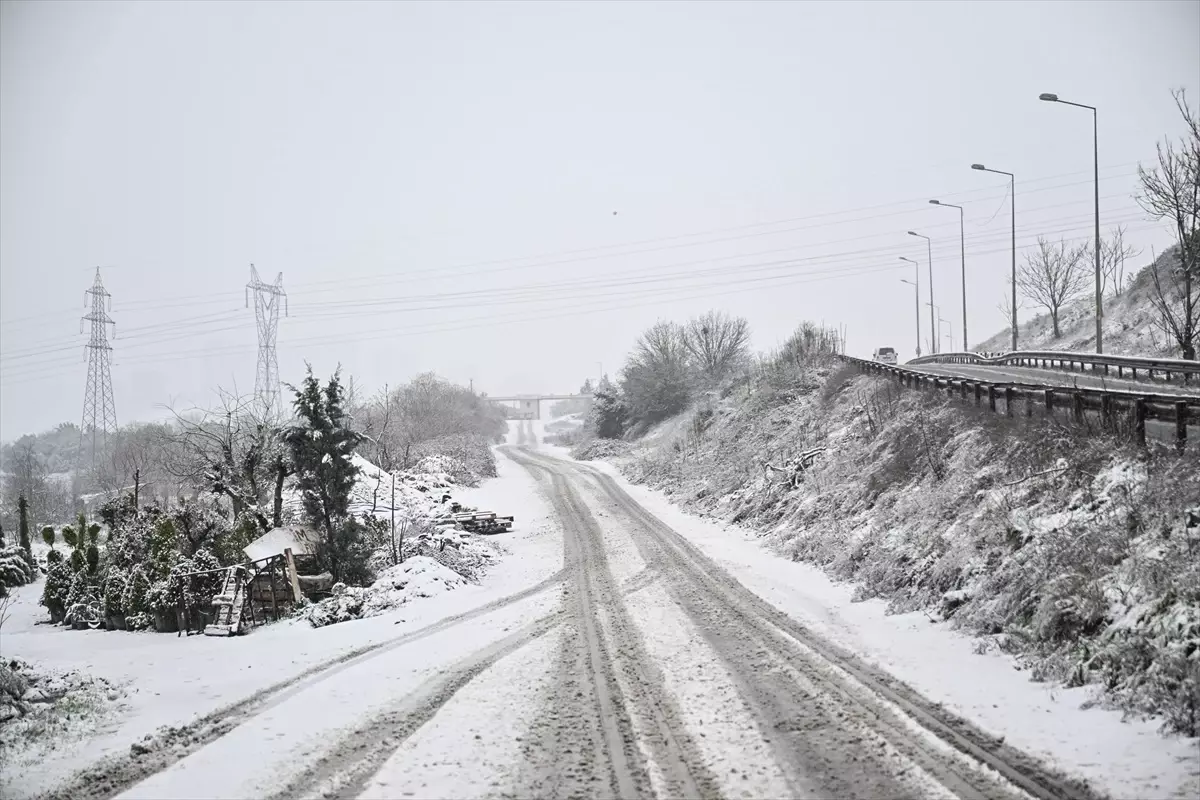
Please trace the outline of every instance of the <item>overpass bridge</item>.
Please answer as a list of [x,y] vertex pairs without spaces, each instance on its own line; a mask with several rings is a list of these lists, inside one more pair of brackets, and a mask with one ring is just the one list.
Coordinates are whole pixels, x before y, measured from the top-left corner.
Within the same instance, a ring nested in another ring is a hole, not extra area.
[[[577,394],[528,394],[508,396],[494,396],[488,395],[487,399],[498,404],[505,405],[511,419],[541,419],[541,402],[581,400],[589,404],[594,396],[589,393],[579,393]],[[506,404],[516,404],[515,407]]]

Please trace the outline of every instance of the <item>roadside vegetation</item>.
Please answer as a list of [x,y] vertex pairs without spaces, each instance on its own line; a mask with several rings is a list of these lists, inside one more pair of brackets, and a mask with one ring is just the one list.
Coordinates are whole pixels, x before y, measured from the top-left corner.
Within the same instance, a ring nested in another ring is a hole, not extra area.
[[1139,449],[1127,432],[1107,434],[1051,419],[1011,420],[850,370],[835,358],[835,335],[806,323],[776,352],[752,359],[743,351],[718,381],[709,381],[683,350],[661,345],[664,330],[682,338],[685,327],[660,324],[637,345],[618,382],[600,395],[587,423],[590,439],[575,449],[580,458],[612,458],[630,479],[662,489],[688,509],[760,531],[765,543],[787,558],[818,564],[834,577],[856,583],[858,598],[885,598],[894,612],[922,611],[979,638],[978,650],[996,649],[1012,655],[1033,679],[1096,687],[1096,701],[1162,717],[1165,730],[1200,735],[1200,461],[1165,448]]

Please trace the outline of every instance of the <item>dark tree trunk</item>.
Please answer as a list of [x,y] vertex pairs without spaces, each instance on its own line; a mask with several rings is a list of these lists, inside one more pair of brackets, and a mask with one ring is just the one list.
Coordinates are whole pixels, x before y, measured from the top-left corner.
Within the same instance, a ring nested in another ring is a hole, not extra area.
[[276,469],[273,504],[273,516],[272,520],[274,527],[281,527],[282,523],[283,495],[283,489],[285,480],[287,476],[286,470],[281,464],[277,464]]

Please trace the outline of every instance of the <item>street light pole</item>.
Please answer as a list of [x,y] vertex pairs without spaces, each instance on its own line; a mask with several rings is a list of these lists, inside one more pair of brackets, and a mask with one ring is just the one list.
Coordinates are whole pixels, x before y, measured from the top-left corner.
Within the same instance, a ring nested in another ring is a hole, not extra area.
[[988,168],[981,164],[972,164],[971,169],[1005,175],[1010,178],[1011,220],[1011,254],[1012,258],[1011,271],[1011,346],[1014,353],[1018,348],[1018,331],[1016,289],[1016,255],[1015,232],[1015,177],[1012,173]]
[[1102,329],[1103,310],[1102,299],[1101,252],[1099,196],[1098,152],[1098,113],[1096,108],[1088,105],[1062,100],[1054,93],[1044,93],[1038,96],[1040,100],[1059,103],[1091,110],[1093,114],[1094,164],[1094,253],[1096,320],[1096,354],[1103,354]]
[[[931,302],[924,304],[931,308],[931,333],[933,340],[932,344],[935,354],[940,352],[940,335],[941,331],[940,320],[940,307]],[[936,324],[936,333],[934,332]]]
[[915,290],[914,296],[916,317],[916,357],[920,358],[921,354],[920,337],[920,328],[919,309],[920,305],[919,296],[919,264],[914,260],[901,257],[901,260],[907,261],[913,263],[916,282],[911,282],[901,278],[902,283],[913,285]]
[[[942,333],[943,337],[949,337],[951,344],[951,351],[949,352],[954,352],[953,331],[952,326],[950,332],[947,334],[943,334]],[[941,325],[943,324],[950,325],[949,321],[944,320],[939,318],[939,324],[938,329],[941,334]]]
[[968,340],[967,329],[966,279],[965,274],[965,230],[964,211],[963,207],[933,199],[930,204],[958,209],[960,213],[960,238],[961,260],[962,302],[963,335],[964,351]]
[[[925,239],[927,243],[927,261],[929,284],[930,304],[932,305],[934,299],[933,294],[932,267],[931,238],[910,230],[906,233],[913,236]],[[934,333],[934,323],[931,318],[931,341],[932,353],[935,354],[939,351],[937,339]]]

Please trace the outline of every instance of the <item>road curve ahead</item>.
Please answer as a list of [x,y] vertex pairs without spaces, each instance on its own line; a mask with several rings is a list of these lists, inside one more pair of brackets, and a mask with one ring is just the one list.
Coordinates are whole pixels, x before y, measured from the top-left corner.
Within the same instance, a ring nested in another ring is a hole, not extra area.
[[812,798],[1022,800],[1097,800],[1097,795],[988,735],[817,635],[753,593],[625,492],[618,481],[587,465],[554,457],[541,449],[528,421],[501,454],[529,472],[557,522],[546,541],[562,548],[562,569],[508,597],[341,656],[232,706],[96,766],[48,796],[76,800],[198,798],[395,798],[399,797],[580,798]]
[[[667,687],[683,685],[646,660],[665,623],[695,632],[694,659],[715,664],[719,674],[710,678],[712,694],[736,699],[734,717],[748,730],[726,732],[726,741],[749,743],[749,752],[735,754],[737,760],[755,766],[757,779],[775,783],[772,796],[825,797],[1090,798],[1093,794],[1051,772],[1031,758],[1000,743],[810,631],[758,597],[630,497],[613,478],[595,469],[539,452],[526,432],[504,453],[535,475],[560,515],[580,559],[566,558],[577,605],[568,612],[580,630],[584,653],[570,652],[569,657],[584,665],[570,674],[587,685],[571,712],[590,736],[605,768],[591,775],[593,796],[764,796],[762,792],[742,795],[729,780],[703,731],[683,722],[688,712]],[[634,559],[658,578],[659,590],[675,608],[653,616],[631,611],[640,592],[623,596],[605,588],[613,583],[609,556]],[[611,680],[611,669],[627,679]]]
[[1183,385],[1172,383],[1137,381],[1117,378],[1091,372],[1074,372],[1043,368],[972,364],[922,364],[910,367],[917,371],[937,375],[987,381],[998,383],[1017,383],[1021,384],[1102,389],[1140,393],[1200,397],[1200,384]]

